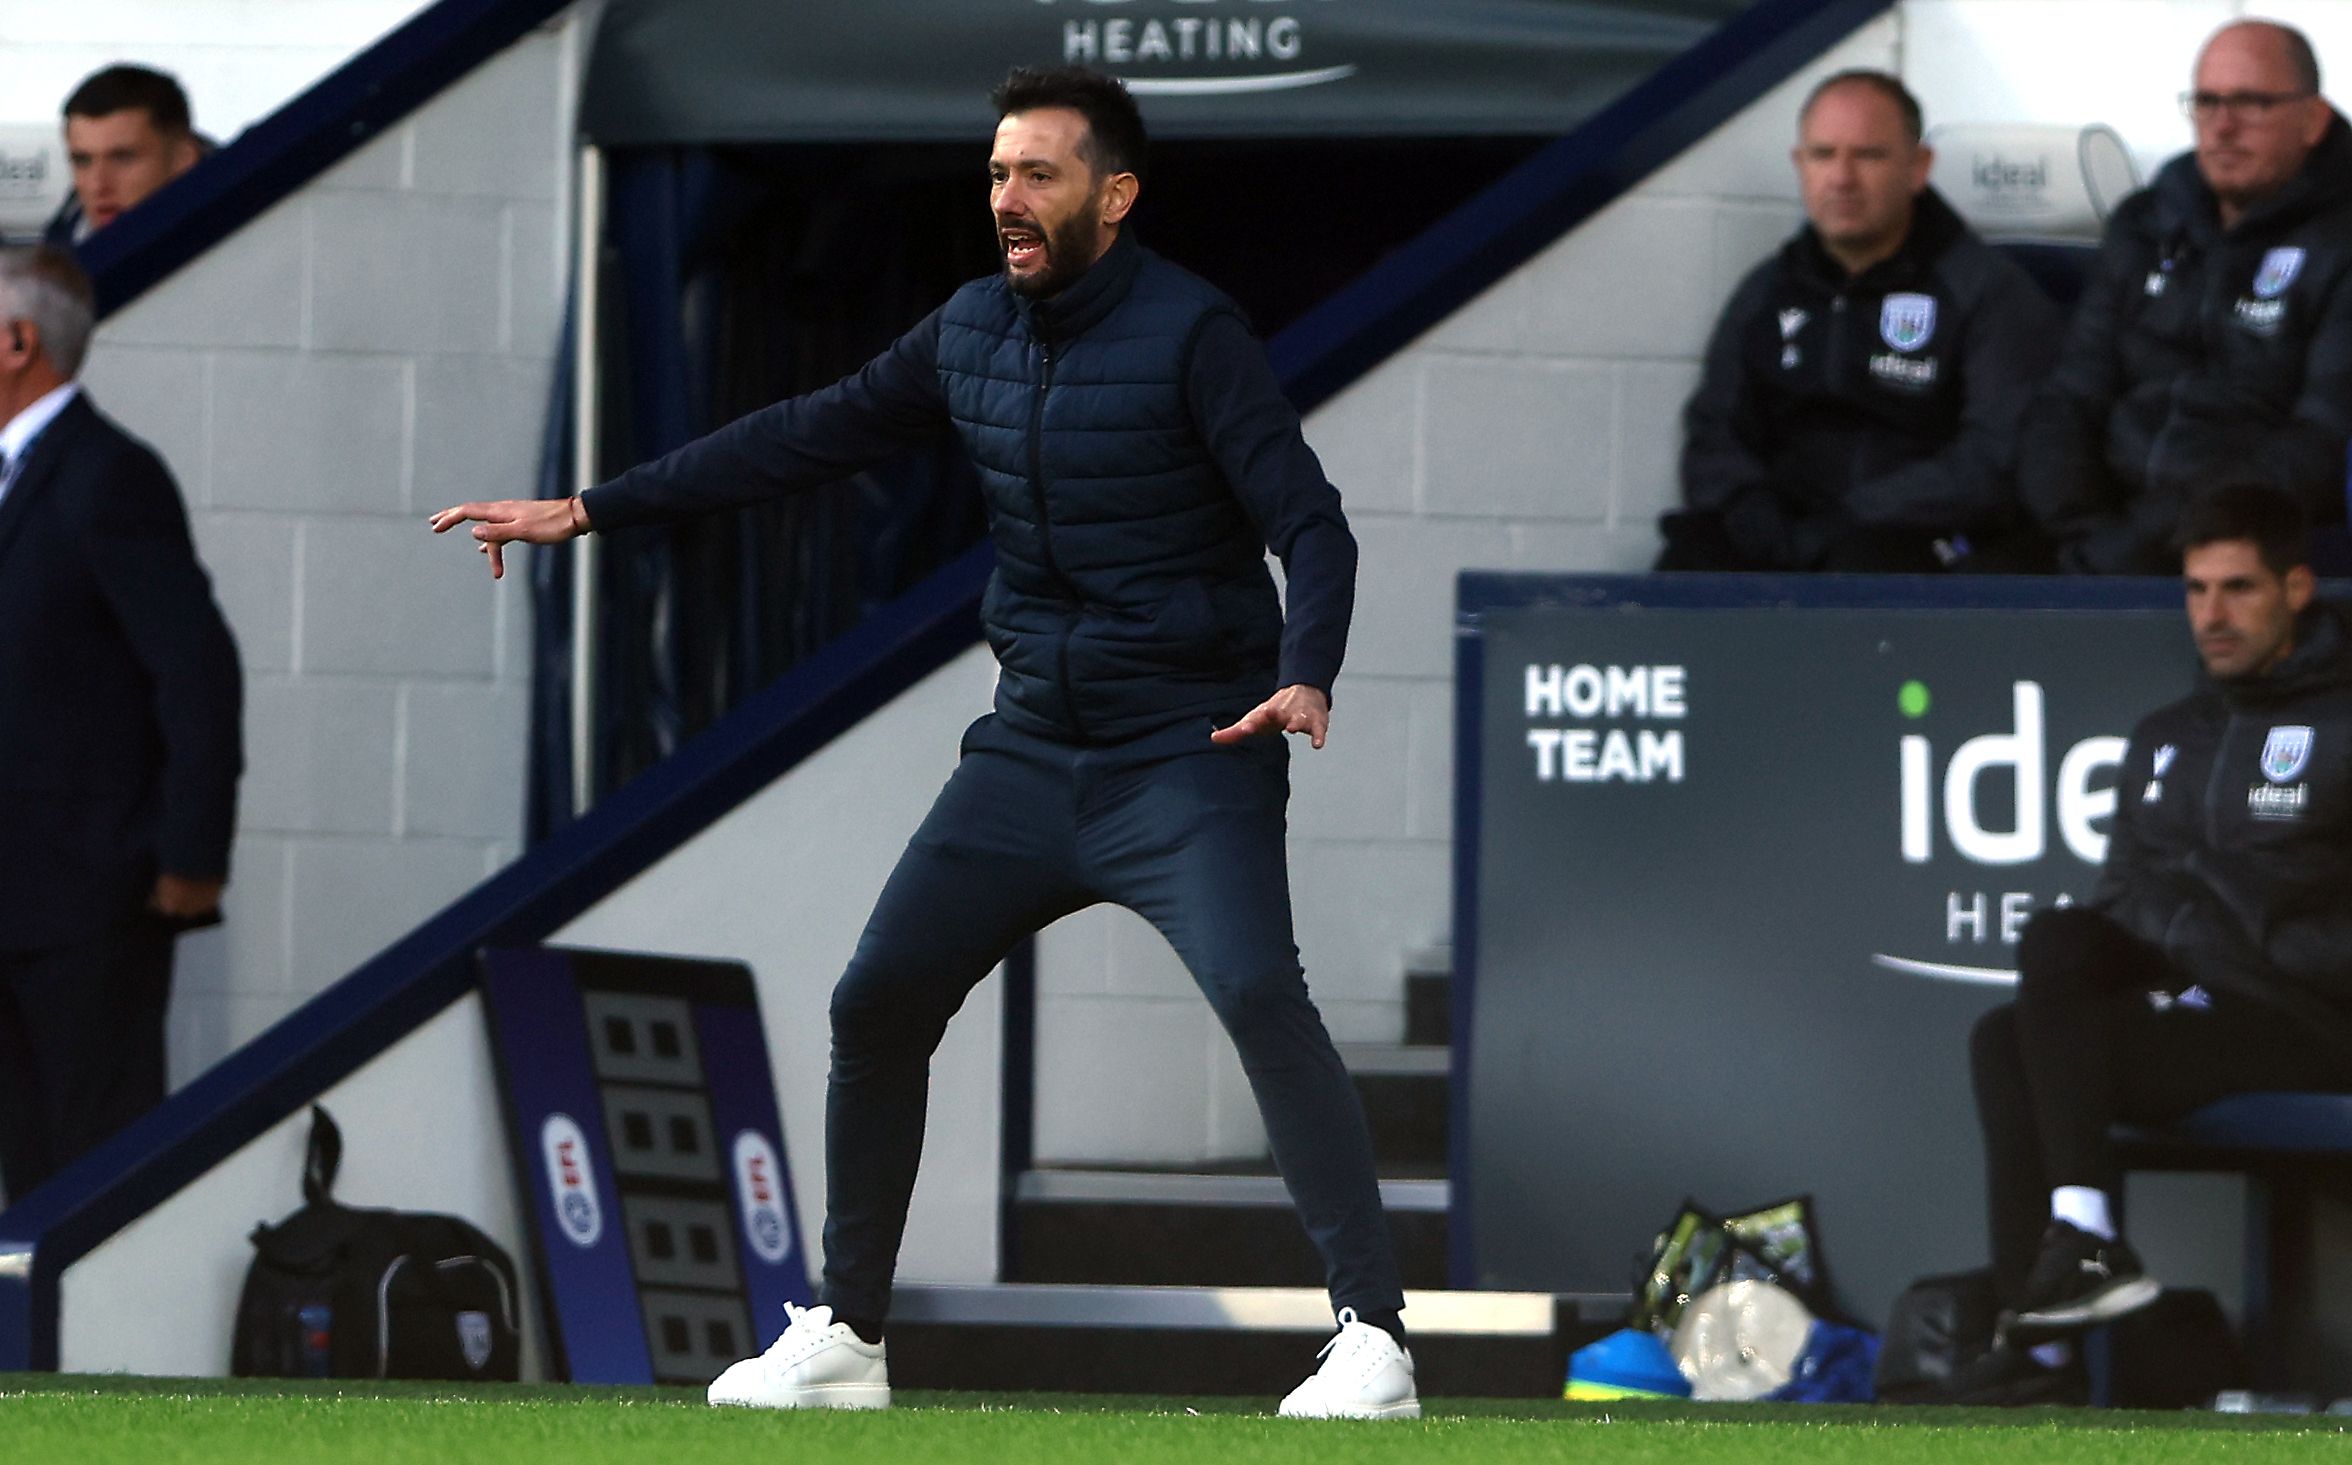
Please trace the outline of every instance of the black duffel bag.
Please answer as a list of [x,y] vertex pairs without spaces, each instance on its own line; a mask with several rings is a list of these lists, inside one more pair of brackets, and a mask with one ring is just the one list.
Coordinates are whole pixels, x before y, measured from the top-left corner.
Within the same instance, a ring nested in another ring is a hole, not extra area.
[[444,1215],[346,1207],[330,1196],[341,1153],[340,1131],[324,1110],[315,1106],[303,1179],[304,1206],[276,1225],[259,1224],[250,1237],[257,1251],[240,1298],[233,1341],[232,1372],[239,1377],[298,1377],[513,1380],[519,1378],[518,1296],[513,1262],[497,1244],[467,1221]]
[[1874,1379],[1877,1398],[1888,1403],[1930,1403],[1942,1401],[1954,1378],[1991,1347],[2000,1309],[1993,1273],[1988,1269],[1920,1278],[1896,1299],[1884,1332]]

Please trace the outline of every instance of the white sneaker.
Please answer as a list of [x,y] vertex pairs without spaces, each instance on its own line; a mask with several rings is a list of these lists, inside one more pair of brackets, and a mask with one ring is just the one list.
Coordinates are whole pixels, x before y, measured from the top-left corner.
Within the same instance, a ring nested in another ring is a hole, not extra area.
[[708,1398],[711,1404],[783,1409],[800,1408],[882,1409],[890,1405],[885,1343],[865,1344],[847,1324],[835,1321],[829,1305],[803,1309],[786,1302],[788,1327],[764,1353],[729,1366],[709,1387]]
[[1278,1411],[1284,1417],[1317,1418],[1412,1419],[1420,1416],[1411,1355],[1385,1330],[1359,1321],[1352,1307],[1339,1311],[1340,1330],[1317,1355],[1323,1360],[1318,1370],[1283,1400]]

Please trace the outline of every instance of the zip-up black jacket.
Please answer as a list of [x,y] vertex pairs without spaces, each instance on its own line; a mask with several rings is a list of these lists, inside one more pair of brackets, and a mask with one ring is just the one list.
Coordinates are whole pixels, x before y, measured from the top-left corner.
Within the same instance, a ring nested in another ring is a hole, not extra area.
[[2163,951],[2190,977],[2213,988],[2242,993],[2301,1016],[2352,1052],[2352,629],[2342,608],[2321,604],[2304,613],[2293,653],[2274,671],[2248,682],[2206,682],[2190,696],[2150,714],[2135,728],[2121,769],[2107,860],[2090,904]]
[[2020,493],[2041,529],[2058,543],[2063,567],[2080,572],[2170,574],[2178,568],[2169,537],[2190,498],[2222,479],[2252,476],[2299,498],[2322,524],[2343,519],[2347,439],[2352,436],[2352,128],[2338,115],[2298,176],[2226,231],[2192,153],[2170,160],[2150,187],[2124,200],[2107,226],[2095,274],[2078,307],[2061,360],[2027,417],[2019,458]]
[[[972,282],[861,370],[827,388],[762,409],[582,495],[589,521],[599,530],[718,510],[829,482],[926,440],[951,421],[980,472],[998,561],[981,613],[1002,670],[995,704],[1008,724],[1037,735],[1083,744],[1122,741],[1191,720],[1229,721],[1286,684],[1330,690],[1341,663],[1352,610],[1356,549],[1339,502],[1238,308],[1217,290],[1122,235],[1088,271],[1050,300],[1032,301],[995,276]],[[1286,569],[1287,619],[1264,560],[1270,546]]]
[[1999,525],[2014,515],[2010,472],[2016,427],[2045,364],[2058,313],[2018,264],[1981,242],[1932,188],[1919,195],[1909,235],[1895,255],[1850,278],[1807,226],[1745,279],[1729,302],[1711,341],[1700,386],[1687,408],[1681,483],[1686,507],[1719,512],[1736,547],[1756,562],[1805,570],[1841,530],[1862,524],[1958,533]]

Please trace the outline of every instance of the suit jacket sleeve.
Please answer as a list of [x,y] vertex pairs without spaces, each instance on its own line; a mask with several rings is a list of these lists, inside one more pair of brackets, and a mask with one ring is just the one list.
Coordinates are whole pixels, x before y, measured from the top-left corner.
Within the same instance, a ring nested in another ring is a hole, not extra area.
[[679,519],[730,509],[839,480],[926,441],[947,425],[946,406],[937,378],[936,355],[939,315],[936,311],[857,372],[825,388],[759,409],[658,459],[632,469],[581,495],[590,524],[597,530]]
[[153,685],[154,712],[165,750],[156,854],[161,872],[197,879],[226,879],[235,821],[236,788],[241,771],[241,671],[236,646],[195,555],[182,502],[165,466],[145,448],[133,445],[117,456],[82,528],[84,548],[96,585]]

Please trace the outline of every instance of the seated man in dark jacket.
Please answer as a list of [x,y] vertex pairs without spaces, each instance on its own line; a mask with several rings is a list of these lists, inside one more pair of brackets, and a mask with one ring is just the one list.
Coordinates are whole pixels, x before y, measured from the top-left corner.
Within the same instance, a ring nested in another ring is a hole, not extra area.
[[1922,571],[2007,568],[1999,542],[2014,525],[2009,453],[2058,316],[2021,268],[1977,239],[1926,181],[1933,155],[1921,143],[1920,107],[1898,80],[1875,71],[1845,71],[1822,82],[1804,105],[1795,157],[1809,222],[1779,253],[1752,271],[1733,296],[1711,340],[1700,387],[1687,408],[1682,509],[1663,518],[1662,570]]
[[2352,130],[2319,94],[2318,64],[2302,34],[2274,23],[2249,21],[2224,27],[2203,48],[2185,104],[2195,126],[2196,149],[2167,163],[2152,186],[2124,201],[2112,219],[2058,365],[2028,415],[2019,458],[2019,492],[2043,532],[2056,541],[2062,568],[2083,573],[2170,574],[2169,536],[2186,503],[2203,484],[2251,475],[2297,497],[2318,523],[2342,521],[2352,406]]
[[2115,1121],[2166,1123],[2226,1094],[2266,1090],[2352,1089],[2352,627],[2342,609],[2316,602],[2300,507],[2275,489],[2255,482],[2198,501],[2179,532],[2188,616],[2206,676],[2196,691],[2141,721],[2120,767],[2105,867],[2087,904],[2044,911],[2022,933],[2016,1002],[1987,1013],[1972,1035],[1972,1068],[1986,1151],[1994,1271],[2008,1310],[2003,1340],[1961,1391],[1979,1402],[2026,1402],[2083,1390],[2064,1338],[2153,1301],[2159,1290],[2117,1232],[2119,1175],[2107,1136]]

